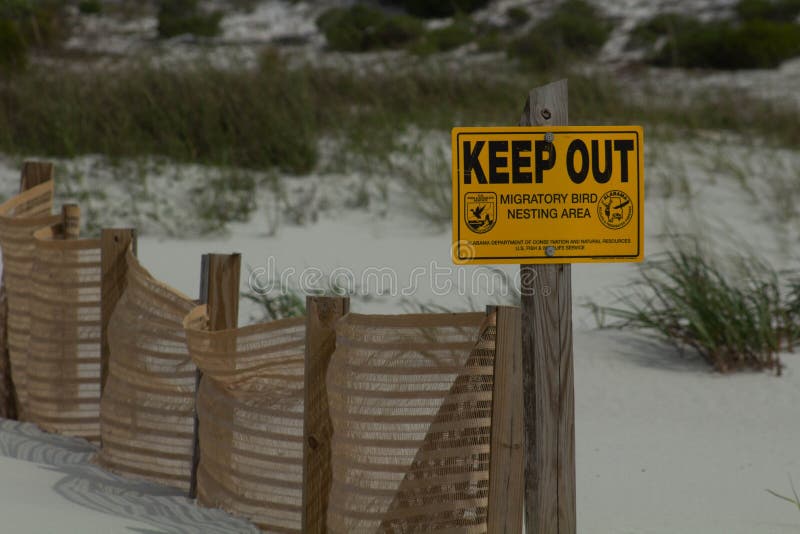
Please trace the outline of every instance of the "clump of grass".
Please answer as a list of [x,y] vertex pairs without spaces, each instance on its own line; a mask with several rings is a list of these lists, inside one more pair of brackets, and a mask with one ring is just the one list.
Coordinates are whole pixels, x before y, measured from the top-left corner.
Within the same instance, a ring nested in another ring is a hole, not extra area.
[[22,38],[28,46],[43,49],[57,47],[68,34],[68,23],[65,9],[67,4],[66,0],[6,0],[0,3],[0,19],[5,19],[14,22]]
[[329,47],[334,50],[354,52],[363,52],[383,49],[402,48],[423,34],[424,28],[421,22],[415,18],[404,15],[396,15],[388,14],[381,10],[359,4],[346,8],[333,8],[326,11],[317,19],[316,24],[325,36]]
[[[602,326],[637,329],[653,333],[668,343],[694,349],[716,370],[723,373],[746,368],[775,370],[779,375],[781,368],[778,352],[792,348],[800,338],[797,327],[799,317],[796,303],[786,296],[776,272],[764,263],[748,258],[738,258],[736,276],[724,271],[696,244],[677,244],[676,249],[641,265],[639,276],[620,298],[618,306],[601,306],[591,304]],[[606,326],[605,317],[616,319]]]
[[455,17],[453,22],[446,26],[425,32],[411,47],[412,51],[421,55],[447,51],[457,48],[470,42],[474,39],[474,34],[472,26],[472,21],[466,16]]
[[562,66],[576,59],[590,57],[598,51],[608,39],[612,26],[609,21],[605,20],[593,5],[584,0],[568,0],[556,8],[551,15],[537,24],[525,35],[511,42],[508,48],[508,54],[537,69],[547,70]]
[[7,74],[20,71],[26,67],[28,60],[28,47],[17,26],[11,19],[0,18],[0,73]]
[[250,318],[254,321],[280,320],[285,318],[298,317],[304,316],[306,311],[305,304],[305,300],[298,291],[288,290],[283,292],[265,293],[260,293],[253,291],[240,293],[243,298],[258,305],[261,315]]
[[418,139],[412,142],[399,146],[397,151],[387,164],[391,175],[403,176],[402,186],[409,212],[413,212],[426,222],[436,226],[443,226],[451,223],[452,201],[452,190],[449,151],[441,150],[431,150],[430,145],[437,146],[425,139]]
[[800,13],[800,0],[740,0],[736,7],[736,11],[740,18],[744,20],[758,20],[756,19],[779,21],[790,21],[795,19]]
[[800,496],[795,488],[791,476],[789,480],[792,493],[792,497],[786,496],[769,489],[764,490],[770,494],[776,497],[792,504],[796,506],[799,511],[800,509]]
[[160,0],[158,11],[158,33],[160,37],[165,38],[186,34],[204,37],[213,37],[219,34],[222,13],[217,11],[208,13],[201,11],[197,0]]
[[207,233],[223,230],[228,223],[235,222],[246,222],[256,206],[255,198],[256,182],[252,175],[246,172],[231,171],[230,173],[221,173],[214,175],[205,183],[191,191],[191,203],[196,213],[200,215],[200,220],[204,222],[206,227],[201,229],[202,233]]
[[519,27],[524,25],[530,20],[531,16],[529,12],[523,7],[519,6],[512,6],[507,10],[506,14],[513,28],[514,27]]
[[782,18],[788,9],[769,2],[741,2],[738,7],[744,18],[738,21],[719,21],[703,22],[684,15],[672,13],[660,14],[636,27],[631,34],[630,48],[645,48],[648,62],[658,66],[725,69],[772,68],[778,66],[782,61],[800,54],[800,25],[790,22],[791,18]]
[[251,269],[251,282],[249,291],[240,293],[243,298],[258,305],[260,316],[250,318],[255,321],[276,320],[286,318],[303,316],[306,312],[306,294],[310,295],[345,296],[370,301],[375,296],[360,292],[353,284],[355,280],[345,280],[343,284],[331,273],[325,274],[319,270],[319,278],[313,282],[309,279],[305,282],[314,285],[310,287],[300,288],[294,286],[286,280],[278,279],[275,273],[268,273],[256,275]]
[[65,157],[94,153],[123,157],[151,154],[196,163],[254,168],[277,167],[290,172],[306,172],[314,166],[316,159],[315,111],[307,93],[308,86],[301,74],[290,70],[278,58],[270,58],[256,71],[228,71],[205,65],[185,69],[171,70],[148,66],[133,66],[110,75],[102,70],[77,70],[30,69],[26,75],[16,77],[14,83],[0,85],[0,148],[13,153],[40,153],[48,156]]
[[7,75],[23,70],[28,62],[29,49],[49,49],[57,47],[67,34],[64,9],[66,2],[62,0],[0,0],[0,73]]
[[78,4],[78,8],[80,13],[86,15],[98,14],[102,12],[103,8],[102,2],[99,0],[81,0]]
[[413,15],[425,18],[434,18],[454,16],[457,13],[470,13],[489,4],[489,0],[388,0],[388,3],[402,8]]

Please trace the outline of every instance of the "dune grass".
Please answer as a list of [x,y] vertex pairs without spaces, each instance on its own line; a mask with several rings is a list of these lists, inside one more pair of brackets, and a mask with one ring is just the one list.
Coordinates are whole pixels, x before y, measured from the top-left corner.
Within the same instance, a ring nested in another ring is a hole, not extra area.
[[743,369],[771,369],[780,375],[781,365],[777,353],[790,349],[800,340],[797,285],[788,293],[778,273],[765,263],[749,257],[729,258],[723,267],[695,242],[681,243],[676,240],[672,250],[643,264],[638,277],[626,290],[618,295],[618,303],[612,306],[589,305],[594,311],[601,326],[641,330],[654,334],[666,342],[681,348],[688,347],[695,350],[716,370],[723,373]]
[[113,67],[45,68],[36,65],[0,81],[0,151],[11,154],[37,154],[44,157],[72,157],[85,154],[102,154],[112,157],[165,156],[178,161],[259,169],[275,169],[303,175],[316,166],[320,138],[343,139],[342,152],[383,156],[395,150],[400,135],[410,126],[425,130],[449,131],[453,126],[515,124],[529,89],[565,76],[570,80],[570,121],[575,124],[640,124],[674,128],[682,137],[699,130],[720,129],[756,135],[765,142],[794,147],[800,145],[799,113],[794,109],[726,91],[681,100],[656,94],[641,99],[629,97],[631,90],[608,78],[556,71],[525,73],[511,62],[495,64],[490,77],[480,65],[456,68],[434,62],[412,60],[394,65],[328,67],[305,65],[291,67],[277,53],[265,53],[257,69],[222,69],[203,63],[176,69],[127,62]]
[[741,69],[764,68],[774,68],[787,59],[800,55],[800,24],[794,22],[800,10],[800,3],[796,0],[740,0],[735,7],[735,17],[731,20],[702,21],[680,13],[662,13],[640,24],[632,31],[629,42],[630,48],[640,48],[646,51],[647,60],[655,65],[692,68]]
[[177,71],[142,65],[127,66],[124,70],[33,69],[0,86],[0,149],[13,153],[33,153],[61,157],[98,153],[114,157],[128,157],[152,154],[170,157],[180,161],[261,168],[276,166],[289,171],[306,172],[315,164],[314,110],[300,78],[281,63],[273,62],[256,71],[225,71],[205,65]]
[[613,25],[603,18],[598,10],[590,3],[585,0],[567,0],[563,3],[558,5],[548,17],[539,22],[525,35],[511,41],[507,50],[509,56],[517,58],[524,64],[533,69],[550,69],[577,59],[590,57],[597,53],[609,37]]
[[253,323],[273,321],[287,318],[300,317],[305,315],[306,310],[305,301],[302,295],[298,292],[291,290],[275,293],[265,294],[256,292],[251,290],[251,291],[241,293],[241,297],[256,304],[259,314],[250,318]]
[[800,496],[794,486],[793,481],[790,476],[789,480],[792,493],[791,497],[784,495],[769,489],[764,490],[770,494],[780,499],[790,503],[796,506],[799,511],[800,509]]

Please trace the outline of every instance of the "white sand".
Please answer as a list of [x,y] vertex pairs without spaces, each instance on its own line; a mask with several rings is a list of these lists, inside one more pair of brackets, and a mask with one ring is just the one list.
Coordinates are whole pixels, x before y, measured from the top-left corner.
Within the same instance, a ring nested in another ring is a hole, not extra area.
[[88,462],[95,450],[88,442],[44,433],[31,424],[0,419],[0,531],[18,534],[70,533],[81,534],[131,533],[152,534],[187,532],[220,534],[228,532],[255,533],[259,530],[243,520],[235,518],[219,510],[198,507],[180,495],[180,491],[150,483],[123,478],[107,472]]
[[764,373],[748,373],[726,376],[710,373],[705,365],[696,361],[684,361],[664,347],[633,341],[625,334],[578,330],[575,334],[577,505],[579,533],[691,534],[800,533],[800,511],[765,492],[766,487],[790,495],[789,474],[800,483],[800,427],[797,408],[800,404],[800,355],[786,354],[784,375],[780,377]]

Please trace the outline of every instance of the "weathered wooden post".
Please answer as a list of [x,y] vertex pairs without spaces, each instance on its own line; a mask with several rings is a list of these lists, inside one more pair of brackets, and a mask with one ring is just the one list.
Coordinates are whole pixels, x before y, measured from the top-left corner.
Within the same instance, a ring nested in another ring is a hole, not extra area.
[[54,163],[37,161],[25,161],[22,168],[20,186],[20,193],[28,190],[42,183],[53,180],[54,176]]
[[126,256],[130,248],[135,256],[137,249],[137,241],[136,230],[132,228],[120,228],[116,229],[102,229],[101,234],[101,376],[100,381],[101,397],[108,377],[110,350],[108,332],[109,321],[116,305],[126,288],[128,267]]
[[330,417],[327,390],[325,381],[330,360],[336,346],[336,337],[335,326],[337,320],[349,312],[349,297],[316,297],[308,296],[306,302],[306,342],[304,398],[303,467],[302,523],[301,531],[305,534],[323,534],[327,532],[325,515],[327,510],[332,479],[330,441],[332,433],[332,423]]
[[[17,419],[16,395],[14,385],[11,379],[9,350],[8,345],[8,304],[5,286],[5,273],[3,273],[0,283],[0,368],[2,372],[0,376],[0,417],[10,419]],[[25,161],[21,171],[19,192],[22,193],[42,183],[53,180],[54,172],[54,164],[47,162]]]
[[[522,401],[525,421],[525,532],[541,534],[575,534],[576,515],[571,262],[635,262],[644,259],[644,175],[642,127],[634,126],[568,126],[567,81],[563,80],[531,90],[518,127],[459,127],[452,130],[453,176],[453,223],[452,256],[455,264],[520,264]],[[507,421],[508,414],[499,416],[500,425]]]
[[66,204],[62,206],[62,221],[63,239],[78,239],[80,236],[80,217],[81,211],[79,205],[75,204]]
[[506,306],[488,306],[486,314],[496,313],[495,359],[494,363],[492,403],[491,434],[487,532],[500,534],[520,534],[523,522],[524,464],[524,436],[522,372],[521,317],[519,308]]
[[[527,534],[576,534],[576,522],[573,349],[572,319],[571,264],[521,264],[522,349],[525,429],[525,517]],[[568,84],[565,79],[530,91],[519,126],[566,126],[568,122]]]
[[[204,254],[201,259],[201,269],[199,302],[207,305],[207,314],[209,318],[209,331],[237,328],[238,324],[240,276],[241,270],[241,255],[237,253],[229,255],[219,254]],[[194,424],[194,440],[189,494],[189,498],[197,498],[197,472],[201,454],[199,440],[199,420],[195,409]],[[202,377],[202,372],[197,368],[195,386],[198,393]]]

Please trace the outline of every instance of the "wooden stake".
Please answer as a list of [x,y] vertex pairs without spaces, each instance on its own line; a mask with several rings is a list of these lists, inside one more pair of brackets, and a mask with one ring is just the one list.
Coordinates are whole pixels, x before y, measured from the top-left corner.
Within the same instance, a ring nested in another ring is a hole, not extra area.
[[80,232],[80,207],[76,204],[66,204],[62,206],[62,217],[63,239],[78,239]]
[[110,351],[108,339],[108,327],[110,319],[116,305],[126,288],[128,267],[126,257],[128,249],[132,247],[135,256],[137,245],[136,230],[132,228],[122,228],[120,229],[103,229],[101,233],[101,397],[108,375],[109,359]]
[[303,476],[302,521],[301,531],[305,534],[323,534],[327,533],[326,516],[332,477],[330,440],[332,433],[332,425],[329,412],[327,390],[325,381],[330,360],[336,345],[335,325],[338,319],[349,312],[349,297],[314,297],[308,296],[306,302],[306,344],[305,367],[304,404]]
[[54,166],[51,162],[25,161],[22,168],[20,186],[20,193],[30,189],[40,184],[53,179],[54,175]]
[[[201,259],[200,294],[199,302],[207,305],[207,312],[209,319],[209,329],[213,331],[218,330],[232,329],[238,327],[239,295],[241,264],[241,255],[237,253],[229,255],[219,254],[204,254]],[[199,420],[195,409],[194,422],[194,440],[190,481],[189,498],[197,498],[197,472],[200,460],[199,425]],[[197,368],[196,375],[196,395],[199,390],[202,377],[202,372]]]
[[522,532],[523,517],[524,471],[524,452],[523,395],[521,329],[521,316],[519,307],[491,306],[487,308],[487,314],[496,313],[496,337],[492,402],[491,449],[489,476],[489,492],[487,532],[500,534],[518,534]]
[[[571,269],[570,264],[546,264],[542,265],[521,265],[522,342],[524,393],[526,467],[525,472],[525,531],[529,534],[576,534],[573,352],[572,319]],[[568,124],[568,88],[566,79],[531,90],[520,122],[520,126],[552,126]]]
[[[0,277],[0,359],[4,368],[4,372],[0,377],[1,382],[0,387],[0,417],[11,419],[16,419],[18,414],[15,388],[11,379],[8,348],[8,305],[3,273]],[[53,163],[27,161],[23,163],[21,172],[19,193],[22,193],[53,178]]]
[[237,253],[232,255],[216,254],[204,254],[201,266],[201,284],[200,297],[201,303],[206,303],[210,330],[220,330],[236,328],[238,324],[240,274],[241,270],[241,255]]

